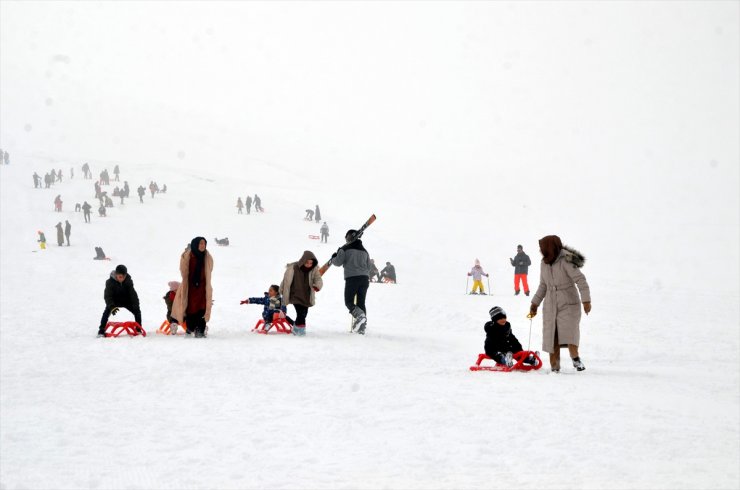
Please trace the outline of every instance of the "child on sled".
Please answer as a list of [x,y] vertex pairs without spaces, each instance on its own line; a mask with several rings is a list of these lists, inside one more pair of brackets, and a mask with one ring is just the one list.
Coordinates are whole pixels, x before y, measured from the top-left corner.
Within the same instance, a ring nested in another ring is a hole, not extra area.
[[172,335],[176,334],[178,326],[178,322],[175,318],[171,316],[172,307],[176,293],[180,286],[180,282],[176,281],[168,281],[169,290],[163,297],[167,307],[166,318],[170,325],[170,330]]
[[[520,343],[513,333],[511,325],[507,320],[506,312],[500,306],[494,306],[489,312],[492,320],[485,324],[484,329],[486,333],[486,338],[484,346],[486,355],[492,359],[498,364],[504,365],[507,367],[512,367],[514,363],[514,358],[523,350]],[[522,364],[533,365],[537,364],[534,354],[529,354]]]
[[262,298],[256,297],[249,298],[241,301],[240,304],[260,304],[264,306],[262,316],[265,323],[264,328],[264,332],[268,332],[272,326],[273,317],[275,313],[279,314],[281,318],[285,318],[291,326],[293,324],[293,320],[286,316],[287,309],[283,302],[282,296],[279,293],[279,285],[271,285]]

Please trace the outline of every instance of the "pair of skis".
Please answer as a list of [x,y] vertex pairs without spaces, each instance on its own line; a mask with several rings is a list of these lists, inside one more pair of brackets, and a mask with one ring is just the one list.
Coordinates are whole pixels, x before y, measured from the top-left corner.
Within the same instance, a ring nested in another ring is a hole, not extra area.
[[[376,219],[375,214],[372,214],[370,218],[363,224],[347,242],[344,246],[348,245],[361,238],[364,232]],[[332,262],[330,258],[325,264],[320,267],[319,271],[320,275],[324,275],[331,266]],[[338,248],[337,252],[340,250]]]

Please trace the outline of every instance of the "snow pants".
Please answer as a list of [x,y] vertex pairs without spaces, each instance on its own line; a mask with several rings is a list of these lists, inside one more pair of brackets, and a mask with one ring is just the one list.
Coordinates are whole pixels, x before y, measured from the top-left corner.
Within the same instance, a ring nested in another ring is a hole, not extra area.
[[517,293],[521,290],[519,286],[521,282],[522,283],[525,293],[529,293],[529,288],[527,278],[527,274],[515,274],[514,279],[514,288]]
[[473,285],[472,293],[477,293],[475,292],[479,289],[481,293],[485,292],[483,283],[481,278],[481,280],[474,280]]
[[[105,333],[106,325],[109,319],[113,307],[106,306],[102,316],[99,328],[99,333]],[[139,307],[135,307],[130,305],[118,305],[115,307],[123,308],[128,310],[134,314],[135,320],[141,327],[142,324],[141,311]]]

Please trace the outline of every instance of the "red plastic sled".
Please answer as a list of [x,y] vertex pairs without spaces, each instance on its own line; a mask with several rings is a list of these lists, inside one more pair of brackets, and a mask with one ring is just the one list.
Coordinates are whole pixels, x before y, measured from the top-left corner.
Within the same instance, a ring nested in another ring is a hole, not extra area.
[[311,239],[316,240],[320,239],[320,236],[318,235],[308,235],[308,238]]
[[[273,316],[272,326],[271,331],[275,331],[276,333],[291,334],[292,332],[292,327],[285,318],[280,318],[279,314],[275,313]],[[260,318],[260,320],[256,324],[252,331],[261,334],[268,334],[269,332],[264,330],[265,323],[264,319]]]
[[109,322],[106,324],[105,335],[107,337],[118,337],[122,334],[125,333],[131,336],[136,336],[140,335],[146,337],[146,332],[136,321],[131,321],[127,322]]
[[[475,365],[470,367],[470,371],[492,371],[509,372],[517,370],[523,371],[538,370],[543,366],[538,352],[530,351],[521,351],[513,355],[516,363],[510,367],[497,363],[493,366],[480,366],[483,360],[491,358],[484,353],[479,354],[478,358]],[[523,363],[530,354],[534,356],[536,361],[535,365],[528,365]]]

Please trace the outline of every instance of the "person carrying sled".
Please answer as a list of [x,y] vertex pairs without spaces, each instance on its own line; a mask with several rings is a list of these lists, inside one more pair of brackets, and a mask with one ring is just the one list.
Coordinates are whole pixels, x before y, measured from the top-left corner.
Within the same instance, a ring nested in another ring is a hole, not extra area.
[[[467,275],[472,276],[474,281],[472,290],[470,294],[486,294],[485,291],[482,280],[482,276],[489,277],[489,274],[484,272],[480,264],[480,262],[476,257],[474,266],[471,270]],[[476,292],[478,289],[480,292]]]
[[529,296],[530,293],[527,278],[528,272],[528,268],[531,264],[530,256],[523,252],[523,245],[517,245],[517,253],[515,257],[510,259],[510,263],[515,268],[514,283],[515,295],[520,295],[520,283],[522,284],[526,296]]
[[346,244],[341,247],[331,256],[332,265],[343,267],[345,283],[344,294],[345,305],[353,318],[351,331],[364,335],[367,324],[367,311],[365,301],[369,286],[370,258],[360,239],[353,239],[358,231],[350,229],[345,235]]
[[296,311],[296,318],[292,333],[297,336],[305,336],[306,320],[309,308],[315,305],[315,293],[321,290],[323,286],[323,281],[320,273],[316,256],[310,251],[304,251],[302,257],[296,262],[287,264],[279,292],[282,296],[285,305],[293,304]]
[[105,284],[104,298],[106,306],[101,319],[97,337],[105,337],[106,326],[110,315],[116,315],[120,308],[128,309],[134,315],[136,323],[140,326],[142,325],[141,313],[139,299],[134,287],[133,281],[131,277],[128,273],[125,265],[119,264],[111,273]]
[[552,372],[560,372],[560,348],[567,345],[573,364],[577,371],[583,371],[585,367],[579,356],[580,324],[581,314],[580,303],[587,316],[591,310],[590,289],[586,278],[580,269],[585,263],[585,257],[575,249],[563,245],[560,238],[555,235],[548,235],[539,240],[539,246],[543,257],[540,270],[540,283],[530,305],[530,317],[536,316],[539,305],[545,300],[543,316],[543,340],[542,349],[549,353]]
[[[510,367],[514,365],[514,358],[519,358],[523,349],[520,343],[513,333],[511,325],[507,320],[506,312],[500,306],[495,306],[489,310],[491,321],[485,323],[484,328],[486,335],[484,346],[486,355],[492,359],[497,363]],[[524,364],[535,365],[537,360],[533,354],[529,354],[523,362]]]
[[320,230],[321,239],[321,243],[328,243],[329,229],[329,228],[326,222],[324,222],[321,227]]
[[379,275],[378,282],[384,282],[384,278],[388,278],[391,283],[396,283],[396,273],[395,268],[390,262],[386,262],[386,266],[381,270]]
[[266,293],[264,293],[264,297],[253,297],[240,301],[240,304],[259,304],[264,306],[262,316],[264,323],[264,332],[268,332],[272,327],[272,322],[275,314],[279,314],[280,318],[285,318],[292,326],[293,320],[286,316],[287,308],[283,302],[283,299],[279,293],[279,285],[271,285]]

